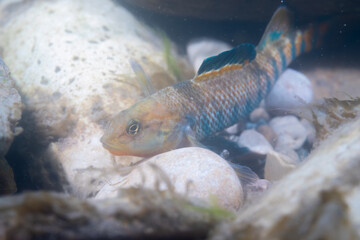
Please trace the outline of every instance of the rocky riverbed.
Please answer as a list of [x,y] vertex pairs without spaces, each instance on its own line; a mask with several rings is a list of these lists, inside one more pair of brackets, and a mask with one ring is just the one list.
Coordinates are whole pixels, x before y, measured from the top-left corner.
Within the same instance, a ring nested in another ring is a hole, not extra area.
[[[2,60],[0,66],[0,122],[3,126],[0,130],[0,194],[18,193],[13,196],[0,197],[0,239],[33,239],[42,238],[67,239],[138,238],[243,239],[320,239],[354,239],[360,237],[359,198],[360,134],[359,65],[358,56],[347,51],[329,52],[324,49],[298,59],[284,72],[266,99],[250,114],[249,118],[230,127],[194,147],[177,149],[146,159],[111,155],[100,143],[100,139],[111,117],[143,98],[144,94],[130,62],[135,61],[141,66],[158,89],[193,77],[203,59],[231,48],[236,43],[206,37],[177,44],[180,40],[169,38],[164,32],[157,30],[152,21],[141,22],[142,16],[135,16],[117,1],[82,0],[30,1],[7,0],[0,2],[0,53]],[[344,4],[344,14],[354,13],[359,10],[351,4]],[[191,8],[186,15],[179,7],[174,15],[189,17],[196,8]],[[143,8],[154,9],[141,1],[132,1]],[[320,16],[334,14],[330,4],[328,14],[311,13]],[[199,35],[184,31],[187,39]],[[242,21],[255,21],[244,13]],[[225,18],[220,14],[208,22]],[[165,8],[158,10],[168,14],[169,10]],[[200,18],[209,19],[205,12]],[[156,16],[166,20],[166,15]],[[302,20],[311,19],[311,14]]]

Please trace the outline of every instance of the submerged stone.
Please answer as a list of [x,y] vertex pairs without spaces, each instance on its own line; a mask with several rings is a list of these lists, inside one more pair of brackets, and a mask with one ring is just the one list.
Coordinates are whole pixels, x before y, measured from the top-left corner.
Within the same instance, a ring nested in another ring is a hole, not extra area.
[[296,159],[295,161],[289,157],[281,153],[276,152],[272,151],[267,154],[265,165],[264,174],[265,179],[269,180],[270,181],[277,181],[279,180],[295,169],[297,164]]
[[312,102],[313,96],[312,84],[310,80],[303,74],[295,70],[289,68],[282,73],[272,89],[266,98],[266,109],[270,112],[274,114],[285,114],[290,113],[298,108],[306,105]]
[[237,143],[241,146],[247,147],[248,148],[253,152],[261,154],[266,154],[273,149],[271,145],[263,135],[255,130],[251,129],[250,130],[246,130],[242,132]]
[[151,158],[130,170],[129,174],[125,176],[121,183],[108,186],[102,188],[96,197],[101,198],[116,197],[120,188],[128,188],[132,187],[165,190],[171,190],[191,198],[197,198],[209,202],[215,200],[219,206],[232,211],[237,210],[243,204],[244,196],[242,186],[235,172],[232,168],[226,161],[216,154],[206,149],[193,147],[179,149],[164,153]]
[[299,149],[303,145],[305,141],[307,136],[307,132],[304,126],[300,123],[298,119],[294,116],[288,115],[290,116],[279,117],[275,117],[270,121],[269,125],[274,131],[278,136],[276,148],[280,149],[281,148]]
[[17,190],[12,170],[4,156],[6,155],[10,147],[13,142],[15,136],[20,134],[22,131],[21,127],[17,126],[18,122],[21,118],[22,110],[22,105],[21,98],[18,92],[15,87],[14,81],[10,76],[10,72],[9,70],[1,58],[0,59],[0,195],[13,193]]

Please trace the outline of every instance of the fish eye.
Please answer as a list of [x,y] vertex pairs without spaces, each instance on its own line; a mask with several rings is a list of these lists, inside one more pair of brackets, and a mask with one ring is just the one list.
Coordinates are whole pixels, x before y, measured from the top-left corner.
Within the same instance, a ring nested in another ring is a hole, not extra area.
[[132,120],[134,119],[130,120],[126,128],[126,132],[130,135],[133,136],[135,135],[140,131],[141,127],[140,123],[136,120]]

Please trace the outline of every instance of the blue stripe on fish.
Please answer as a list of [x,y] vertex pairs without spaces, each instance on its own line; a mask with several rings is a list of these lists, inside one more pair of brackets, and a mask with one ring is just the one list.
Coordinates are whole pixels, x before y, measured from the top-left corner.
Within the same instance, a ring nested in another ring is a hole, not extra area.
[[305,39],[305,34],[302,34],[301,41],[300,53],[303,53],[305,50],[305,44],[306,46]]
[[[265,74],[266,78],[266,84],[267,84],[266,89],[266,93],[267,95],[270,91],[272,87],[272,82],[270,76],[267,75],[269,74]],[[277,71],[276,69],[276,73],[277,75]],[[277,78],[276,76],[275,78]]]
[[291,49],[291,59],[294,59],[296,56],[296,52],[295,39],[296,35],[294,34],[291,35],[289,39],[290,39]]
[[281,59],[281,69],[282,67],[281,71],[284,71],[282,70],[286,69],[287,65],[287,62],[286,57],[284,53],[283,49],[277,49]]
[[274,77],[272,78],[277,79],[279,76],[279,70],[278,70],[276,61],[273,57],[271,60],[271,64],[273,68],[273,76],[268,76],[270,77]]

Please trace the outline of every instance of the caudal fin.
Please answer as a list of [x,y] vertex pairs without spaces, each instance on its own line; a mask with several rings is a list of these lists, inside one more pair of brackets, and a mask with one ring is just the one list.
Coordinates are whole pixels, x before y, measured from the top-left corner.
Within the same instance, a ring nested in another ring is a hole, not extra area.
[[292,29],[293,22],[291,13],[285,6],[281,6],[276,10],[267,26],[265,31],[259,43],[257,48],[261,50],[262,49],[268,44],[277,40],[281,37],[286,35],[290,33]]
[[280,6],[274,14],[267,27],[264,34],[257,47],[257,51],[262,52],[268,56],[268,59],[272,59],[275,71],[279,74],[291,63],[291,61],[302,53],[310,51],[315,48],[320,47],[327,32],[329,24],[325,22],[317,24],[312,24],[302,29],[298,29],[293,26],[292,15],[286,7]]
[[296,56],[304,52],[308,52],[316,48],[319,48],[322,44],[325,36],[329,29],[329,22],[321,22],[323,23],[312,24],[308,26],[303,30],[299,30],[295,32],[294,41],[293,40],[295,46],[296,52]]

